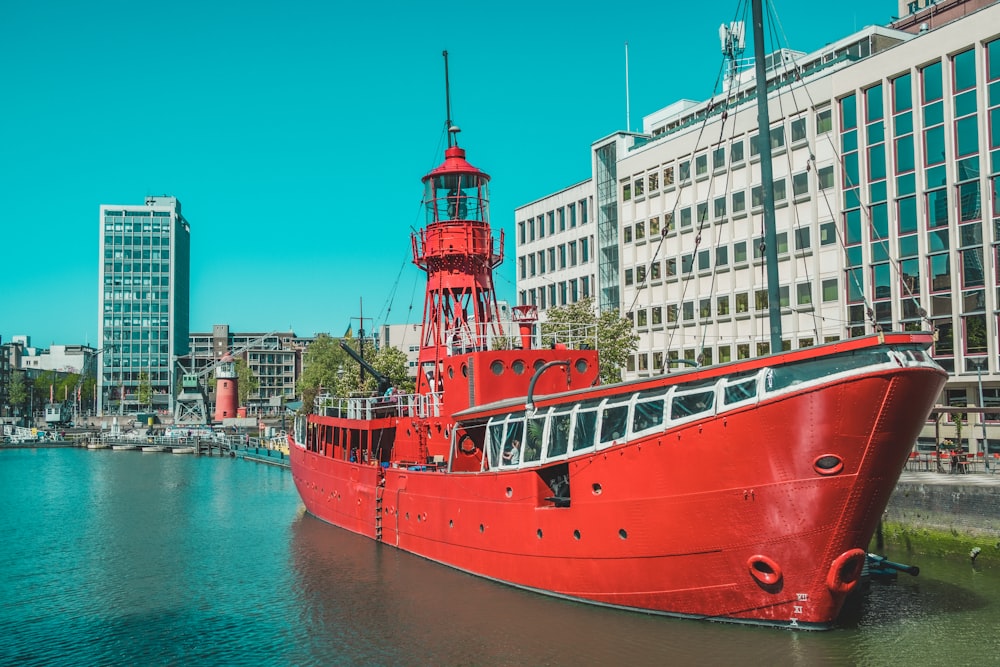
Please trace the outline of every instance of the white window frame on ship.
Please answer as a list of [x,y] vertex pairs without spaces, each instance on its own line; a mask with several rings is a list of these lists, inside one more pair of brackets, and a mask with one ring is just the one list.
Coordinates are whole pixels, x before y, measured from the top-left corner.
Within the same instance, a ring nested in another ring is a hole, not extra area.
[[[762,400],[783,394],[795,392],[863,372],[897,367],[936,366],[935,362],[923,351],[909,349],[887,350],[876,348],[878,352],[867,358],[876,363],[863,363],[831,375],[819,373],[814,377],[796,381],[776,389],[769,389],[768,384],[773,377],[773,370],[768,366],[751,373],[732,377],[724,376],[716,378],[711,385],[704,381],[692,381],[690,388],[683,382],[662,388],[578,402],[569,407],[556,405],[543,408],[530,417],[521,412],[490,418],[487,423],[486,436],[488,462],[491,470],[509,470],[535,467],[606,449],[616,444],[666,431],[687,423],[712,417],[721,413],[757,404]],[[533,419],[544,419],[538,460],[528,461],[524,459],[528,422]],[[519,464],[505,466],[502,462],[503,446],[508,442],[511,425],[521,423],[521,448]],[[635,428],[636,406],[663,400],[662,420],[640,429]],[[552,456],[548,454],[554,426],[553,421],[558,415],[569,418],[566,452]],[[626,407],[624,436],[602,438],[607,411]],[[594,412],[593,439],[585,446],[574,450],[580,414]],[[710,397],[710,401],[702,409],[674,418],[675,406],[682,405],[686,398],[700,396]],[[503,441],[497,449],[493,447],[494,428],[502,424]],[[728,389],[734,389],[735,399],[729,401]],[[885,361],[877,362],[877,354],[884,354]]]

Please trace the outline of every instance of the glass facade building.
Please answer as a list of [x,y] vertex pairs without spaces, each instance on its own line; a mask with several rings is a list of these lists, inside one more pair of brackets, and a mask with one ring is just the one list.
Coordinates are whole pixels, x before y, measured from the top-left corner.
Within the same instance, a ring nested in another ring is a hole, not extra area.
[[[190,226],[182,214],[180,202],[174,196],[148,197],[143,205],[104,205],[100,207],[99,333],[98,414],[127,414],[146,411],[172,411],[177,357],[187,354],[189,342]],[[149,401],[141,391],[148,381]]]

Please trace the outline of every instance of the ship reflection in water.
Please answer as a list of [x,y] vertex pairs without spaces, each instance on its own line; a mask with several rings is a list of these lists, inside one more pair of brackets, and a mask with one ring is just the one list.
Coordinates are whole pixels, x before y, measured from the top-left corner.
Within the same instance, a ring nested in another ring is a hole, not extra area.
[[458,572],[329,525],[305,513],[293,521],[291,552],[295,593],[301,604],[299,622],[311,637],[289,656],[297,664],[330,664],[346,660],[359,664],[447,664],[506,665],[614,664],[642,665],[747,663],[781,665],[852,664],[900,664],[910,655],[916,665],[946,660],[955,664],[996,658],[1000,645],[1000,572],[975,572],[965,565],[922,561],[923,574],[889,583],[873,583],[869,589],[851,597],[833,633],[802,632],[699,622],[607,609],[539,595]]

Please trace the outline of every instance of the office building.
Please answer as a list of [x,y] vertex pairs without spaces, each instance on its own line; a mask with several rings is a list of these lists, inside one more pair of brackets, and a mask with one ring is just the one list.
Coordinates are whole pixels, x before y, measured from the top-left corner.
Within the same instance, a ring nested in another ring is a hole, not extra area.
[[[100,205],[99,335],[98,414],[126,414],[149,410],[172,412],[177,357],[187,354],[189,326],[190,226],[182,214],[180,202],[172,196],[147,197],[142,205]],[[149,403],[141,403],[140,386],[148,379],[151,394]]]
[[[808,54],[782,49],[766,57],[771,125],[768,138],[758,138],[754,71],[733,65],[728,90],[707,101],[680,100],[645,117],[641,134],[614,134],[614,169],[598,159],[599,142],[592,147],[594,157],[590,188],[608,228],[598,249],[617,252],[617,271],[597,271],[599,293],[620,296],[619,312],[632,321],[641,341],[626,370],[627,379],[665,372],[681,359],[707,364],[766,354],[770,351],[767,284],[763,268],[760,150],[772,151],[783,349],[794,349],[884,330],[936,329],[939,337],[931,353],[952,375],[941,400],[953,405],[1000,406],[1000,349],[998,345],[1000,214],[1000,4],[951,2],[933,6],[903,4],[899,27],[869,27]],[[525,244],[518,244],[518,261],[531,279],[531,258],[546,257],[559,240],[531,244],[528,230]],[[558,285],[572,274],[546,261],[546,280]],[[538,212],[518,209],[517,225],[538,225]],[[525,279],[518,303],[531,303],[533,284]]]

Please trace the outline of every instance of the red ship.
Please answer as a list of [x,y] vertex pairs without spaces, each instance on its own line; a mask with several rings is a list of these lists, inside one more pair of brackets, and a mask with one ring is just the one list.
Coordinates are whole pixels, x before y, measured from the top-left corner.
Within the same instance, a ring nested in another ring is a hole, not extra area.
[[308,512],[327,522],[459,570],[534,591],[578,601],[666,615],[807,628],[830,628],[859,577],[868,545],[913,444],[947,376],[928,354],[931,333],[888,333],[611,385],[598,385],[598,352],[580,344],[539,348],[533,308],[519,306],[520,333],[511,349],[493,349],[502,338],[491,271],[502,261],[503,242],[493,239],[488,217],[488,175],[467,162],[450,126],[444,162],[424,177],[427,226],[412,237],[414,261],[428,276],[415,394],[356,398],[319,397],[312,414],[298,418],[290,442],[291,470]]

